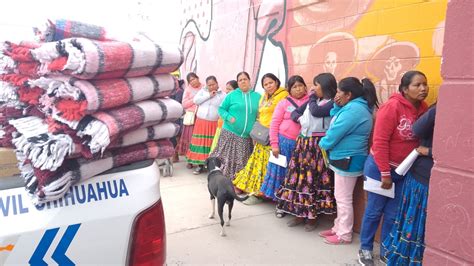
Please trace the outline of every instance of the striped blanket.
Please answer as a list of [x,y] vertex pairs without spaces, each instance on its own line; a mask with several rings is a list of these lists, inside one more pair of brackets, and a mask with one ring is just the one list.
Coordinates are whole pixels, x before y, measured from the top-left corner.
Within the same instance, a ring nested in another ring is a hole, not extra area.
[[161,46],[148,39],[140,42],[98,41],[81,38],[73,38],[55,42],[43,43],[41,47],[31,50],[31,54],[35,60],[43,64],[37,69],[41,74],[45,74],[55,72],[74,76],[80,79],[106,79],[122,77],[135,77],[153,74],[170,73],[178,69],[183,61],[183,56],[178,47],[169,47]]
[[42,78],[28,82],[31,87],[38,87],[44,89],[48,96],[41,98],[44,111],[50,114],[55,119],[69,125],[72,128],[76,128],[78,123],[85,115],[92,114],[100,110],[106,110],[125,105],[133,102],[137,102],[153,98],[162,98],[170,96],[174,94],[178,87],[178,82],[172,75],[166,74],[159,74],[159,75],[128,78],[123,78],[100,80],[81,80],[68,76],[53,76],[49,78]]
[[103,157],[89,160],[83,158],[67,160],[57,171],[42,171],[31,166],[22,154],[18,152],[17,156],[20,161],[24,162],[20,168],[21,174],[25,181],[25,186],[32,199],[33,204],[37,205],[43,203],[62,198],[72,185],[78,182],[82,182],[113,168],[148,159],[162,159],[171,157],[174,153],[174,149],[172,143],[168,140],[158,140],[138,144],[128,147],[115,149],[105,152]]
[[181,117],[184,113],[182,105],[178,102],[172,99],[154,99],[136,103],[110,110],[98,112],[86,117],[80,121],[76,129],[77,135],[85,139],[90,138],[87,144],[93,154],[103,151],[110,143],[120,135],[126,132],[140,128],[158,124],[167,121],[175,121]]
[[13,126],[6,124],[4,124],[0,123],[0,147],[3,147],[14,148],[14,146],[12,142],[13,136],[14,131],[15,133],[15,129]]
[[0,103],[7,103],[11,106],[22,106],[33,105],[35,106],[39,104],[39,97],[45,92],[42,88],[29,85],[29,76],[13,73],[0,75]]
[[30,53],[31,49],[38,48],[39,44],[35,43],[25,42],[21,42],[20,44],[16,44],[9,42],[4,42],[0,44],[2,47],[0,51],[0,74],[4,74],[17,73],[33,77],[38,76],[37,72],[40,64],[36,63]]
[[110,38],[107,38],[107,32],[105,28],[99,26],[76,21],[69,20],[63,19],[58,19],[53,22],[49,20],[42,25],[33,28],[36,37],[39,42],[49,42],[62,40],[67,38],[76,37],[80,37],[102,41],[106,40],[110,40]]
[[66,126],[48,119],[42,119],[31,116],[10,121],[9,123],[14,126],[18,134],[12,141],[16,148],[24,154],[31,162],[34,167],[44,170],[56,170],[67,157],[80,155],[87,158],[94,154],[102,152],[113,143],[113,146],[137,143],[156,138],[173,137],[179,131],[174,127],[156,126],[163,123],[176,120],[184,114],[181,104],[171,99],[156,99],[141,102],[110,110],[96,113],[81,120],[77,129],[73,130]]

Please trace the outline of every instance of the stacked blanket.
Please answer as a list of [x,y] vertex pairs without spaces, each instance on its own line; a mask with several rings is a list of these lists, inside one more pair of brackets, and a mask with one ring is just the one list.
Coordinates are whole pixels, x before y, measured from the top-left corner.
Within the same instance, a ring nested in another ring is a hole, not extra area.
[[101,80],[80,80],[76,78],[62,75],[58,76],[52,76],[48,78],[43,77],[29,82],[32,87],[38,87],[46,91],[47,97],[43,97],[41,100],[46,112],[50,113],[55,119],[69,125],[73,128],[76,128],[79,121],[87,115],[92,114],[100,110],[106,110],[147,99],[162,98],[174,95],[178,87],[177,81],[171,74],[158,74],[158,75],[135,77],[136,78],[121,78]]
[[[82,38],[72,38],[54,42],[45,43],[36,48],[22,47],[10,44],[4,51],[3,60],[6,62],[2,64],[3,72],[13,72],[12,67],[16,68],[15,72],[26,74],[31,76],[58,73],[69,75],[82,79],[105,79],[123,77],[134,77],[172,72],[178,69],[183,61],[183,56],[178,47],[170,47],[159,45],[148,39],[131,43],[116,41],[99,41]],[[15,63],[11,64],[12,59]]]
[[[115,167],[147,159],[172,157],[174,149],[168,139],[177,136],[180,127],[174,122],[182,116],[184,111],[180,103],[170,98],[178,89],[178,82],[170,73],[178,68],[184,58],[178,48],[165,48],[146,39],[135,42],[124,42],[109,40],[104,29],[93,25],[63,21],[63,24],[56,22],[53,36],[56,41],[37,44],[24,42],[17,44],[6,42],[0,54],[0,146],[16,148],[21,173],[34,204],[38,204],[61,198],[73,184]],[[79,36],[91,38],[61,38]]]
[[[70,186],[78,182],[84,181],[96,175],[116,167],[139,161],[150,159],[162,159],[171,157],[174,153],[174,149],[172,143],[166,139],[150,141],[122,148],[112,149],[103,154],[103,156],[90,159],[79,158],[66,160],[59,169],[55,171],[42,170],[36,169],[26,162],[21,168],[21,173],[25,180],[26,188],[30,195],[34,204],[39,204],[58,199],[63,197],[68,190]],[[18,153],[17,155],[20,159],[24,154]]]
[[[58,19],[53,21],[49,19],[39,26],[33,28],[36,38],[40,42],[49,42],[58,41],[69,38],[78,37],[102,41],[113,40],[123,40],[130,41],[134,40],[137,41],[141,39],[139,34],[132,32],[128,33],[124,32],[123,28],[117,29],[114,33],[114,31],[98,25],[95,25],[82,22],[64,19]],[[120,33],[116,31],[120,29]]]

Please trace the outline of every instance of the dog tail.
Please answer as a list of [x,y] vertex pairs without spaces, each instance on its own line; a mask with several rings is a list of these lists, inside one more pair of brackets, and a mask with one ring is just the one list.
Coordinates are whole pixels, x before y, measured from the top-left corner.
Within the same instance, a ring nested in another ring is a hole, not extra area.
[[234,189],[233,185],[232,187],[227,187],[228,192],[232,195],[234,199],[241,202],[247,200],[249,197],[249,195],[241,196],[237,195],[234,190]]

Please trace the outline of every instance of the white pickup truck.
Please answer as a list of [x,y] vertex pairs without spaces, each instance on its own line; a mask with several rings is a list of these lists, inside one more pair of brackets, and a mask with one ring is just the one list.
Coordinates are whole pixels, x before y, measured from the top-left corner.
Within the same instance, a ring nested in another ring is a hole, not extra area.
[[32,205],[24,188],[20,177],[0,178],[0,265],[161,265],[165,263],[166,255],[165,223],[160,191],[160,171],[156,161],[148,160],[117,168],[72,187],[63,199],[38,206]]

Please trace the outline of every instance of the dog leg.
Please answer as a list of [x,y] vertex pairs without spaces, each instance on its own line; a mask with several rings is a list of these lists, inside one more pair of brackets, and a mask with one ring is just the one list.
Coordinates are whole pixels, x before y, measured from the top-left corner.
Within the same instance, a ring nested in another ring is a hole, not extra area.
[[224,228],[224,224],[223,211],[225,203],[225,200],[221,199],[218,198],[218,213],[220,220],[220,224],[222,229],[220,235],[222,236],[226,236],[225,230]]
[[229,210],[228,216],[229,220],[226,222],[226,226],[230,226],[231,217],[232,217],[231,215],[234,203],[234,202],[232,199],[230,202],[229,200],[228,207],[228,212]]
[[211,199],[211,209],[212,207],[211,211],[212,210],[208,217],[210,218],[208,219],[214,219],[215,215],[215,198]]
[[225,228],[223,225],[221,228],[220,236],[225,237],[226,235]]

